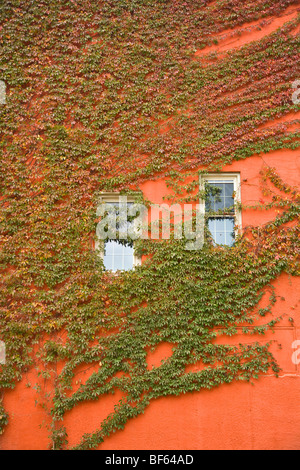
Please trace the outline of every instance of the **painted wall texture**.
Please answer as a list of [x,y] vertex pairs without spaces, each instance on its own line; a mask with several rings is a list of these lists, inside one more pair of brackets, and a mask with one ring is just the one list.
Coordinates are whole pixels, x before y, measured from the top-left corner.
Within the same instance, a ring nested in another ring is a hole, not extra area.
[[[300,449],[300,278],[283,273],[273,282],[278,300],[273,309],[274,316],[283,315],[282,321],[263,337],[253,336],[252,340],[264,343],[274,339],[271,349],[281,368],[278,379],[270,373],[261,377],[252,384],[246,383],[224,384],[215,389],[191,393],[176,397],[164,397],[153,401],[143,414],[129,421],[124,430],[113,433],[99,448],[103,450],[166,450],[170,449],[187,450],[201,449],[206,450],[227,450],[252,449],[285,450]],[[3,404],[10,417],[8,425],[0,438],[0,450],[43,450],[48,449],[51,419],[40,403],[39,395],[32,385],[43,382],[33,368],[27,372],[13,390],[4,391]],[[251,205],[266,200],[260,184],[260,171],[267,166],[273,167],[285,183],[295,187],[299,186],[300,170],[300,150],[282,149],[255,155],[223,166],[222,171],[240,173],[242,205]],[[221,54],[260,39],[273,32],[287,22],[297,17],[299,5],[292,4],[280,16],[267,18],[262,25],[260,21],[243,24],[237,28],[220,32],[217,43],[196,52],[196,57],[203,57],[211,52]],[[83,434],[97,429],[101,421],[112,411],[123,395],[118,390],[115,395],[103,397],[98,401],[81,404],[65,414],[64,423],[66,427],[70,447],[77,444]],[[145,197],[153,203],[161,203],[169,191],[164,176],[138,184]],[[242,229],[263,224],[276,218],[276,210],[264,211],[245,209],[242,213]],[[265,122],[264,127],[287,125],[288,132],[299,129],[299,112],[291,112],[282,118]],[[171,344],[164,344],[148,355],[148,367],[155,367],[172,354]],[[90,376],[94,369],[82,367],[76,378],[84,381]],[[250,340],[242,335],[225,340],[233,345]],[[168,134],[170,128],[167,121],[161,128],[162,135]],[[259,306],[264,307],[268,301],[263,297]],[[197,364],[189,370],[197,370]],[[293,324],[289,320],[290,316],[294,319]],[[299,34],[299,28],[293,33]]]

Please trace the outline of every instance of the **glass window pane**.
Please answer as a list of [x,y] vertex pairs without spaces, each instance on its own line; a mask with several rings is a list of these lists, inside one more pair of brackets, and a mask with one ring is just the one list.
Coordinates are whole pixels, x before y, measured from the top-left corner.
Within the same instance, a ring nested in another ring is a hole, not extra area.
[[114,243],[114,255],[118,255],[121,256],[123,252],[123,245],[116,241]]
[[232,199],[234,190],[234,186],[233,182],[227,182],[225,185],[225,196],[227,197],[231,197]]
[[225,197],[227,198],[224,198],[225,202],[224,205],[224,209],[232,208],[231,209],[233,212],[234,208],[234,199],[229,197]]
[[214,210],[213,199],[211,196],[209,198],[208,196],[206,200],[205,201],[205,212],[210,212]]
[[225,184],[225,193],[224,191],[225,197],[225,208],[233,207],[234,205],[234,200],[233,196],[234,190],[234,184],[230,182],[229,182]]
[[209,219],[208,220],[208,228],[213,238],[214,239],[215,239],[216,233],[216,226],[215,221],[216,223],[215,219],[211,218]]
[[224,219],[225,223],[226,231],[228,232],[232,232],[234,231],[234,227],[235,223],[234,222],[234,218],[226,218]]
[[215,195],[214,206],[214,211],[224,210],[225,206],[224,196],[224,192],[223,188],[219,187],[221,186],[220,185],[216,186],[221,190]]
[[[113,221],[115,216],[117,220],[116,225],[117,230],[123,231],[126,230],[127,225],[127,229],[133,225],[135,221],[124,221],[124,217],[126,220],[126,211],[123,210],[121,214],[119,209],[123,206],[121,201],[117,201],[115,202],[105,202],[106,209],[111,216],[111,217]],[[128,202],[127,205],[127,219],[128,217],[128,208],[134,204],[133,202]],[[120,220],[121,215],[122,219]]]
[[213,218],[208,218],[208,228],[210,232],[215,243],[219,245],[224,245],[233,246],[235,238],[234,229],[235,222],[234,218],[224,218],[217,217]]
[[209,182],[205,182],[206,195],[205,206],[205,211],[208,212],[213,211],[214,209],[214,186]]
[[216,232],[225,232],[225,220],[227,219],[221,218],[215,218],[215,228]]
[[124,245],[122,246],[123,250],[122,253],[123,251],[124,256],[133,256],[133,247],[132,247],[128,245]]
[[122,270],[123,270],[123,256],[117,255],[115,255],[113,261],[113,271]]
[[210,181],[206,183],[207,193],[208,191],[208,197],[205,203],[205,208],[206,212],[212,211],[216,212],[221,210],[222,211],[228,208],[233,207],[234,203],[233,193],[234,191],[234,185],[233,181]]
[[111,256],[104,256],[103,262],[104,262],[105,269],[108,270],[112,270],[113,268],[113,257]]
[[[129,270],[133,268],[134,264],[134,247],[129,245],[120,243],[116,240],[108,240],[104,246],[104,251],[103,260],[105,269],[114,271],[121,270]],[[134,220],[130,221],[124,221],[124,214],[126,220],[126,210],[124,211],[123,201],[117,198],[116,201],[105,202],[106,210],[111,216],[112,220],[116,219],[117,235],[125,236],[127,231],[123,228],[129,228],[134,225]],[[127,202],[127,219],[128,217],[128,208],[134,204],[133,202]],[[120,211],[122,207],[123,212]]]
[[133,268],[133,257],[132,255],[130,256],[124,256],[124,262],[123,269],[125,270],[129,270]]
[[225,232],[216,232],[215,240],[216,244],[221,245],[225,245],[226,243],[226,237]]
[[105,269],[114,271],[121,270],[129,270],[133,268],[134,260],[134,249],[132,246],[119,244],[119,242],[114,240],[110,240],[105,243],[105,247],[103,260]]
[[112,241],[107,241],[105,244],[105,255],[112,255],[114,250],[114,243],[116,242]]
[[226,221],[226,245],[233,246],[235,240],[235,236],[234,229],[235,222],[233,218],[227,218]]

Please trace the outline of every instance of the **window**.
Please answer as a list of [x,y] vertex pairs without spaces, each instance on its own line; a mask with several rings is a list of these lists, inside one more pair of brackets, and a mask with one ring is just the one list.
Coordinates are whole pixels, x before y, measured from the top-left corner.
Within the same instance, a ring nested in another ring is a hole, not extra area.
[[106,193],[101,196],[100,203],[102,206],[101,215],[108,213],[114,221],[115,219],[116,233],[111,233],[107,232],[107,237],[104,239],[98,236],[97,248],[101,247],[102,256],[105,269],[113,272],[130,270],[141,263],[141,259],[134,254],[134,242],[126,237],[123,239],[119,236],[122,231],[128,232],[130,228],[134,227],[134,220],[127,215],[129,207],[134,205],[134,197],[126,197],[125,217],[121,218],[120,212],[121,204],[124,204],[124,195],[123,198],[123,202],[120,203],[121,197],[119,193]]
[[216,245],[222,245],[233,246],[236,238],[236,227],[241,228],[241,214],[236,205],[240,200],[240,175],[235,173],[228,174],[224,173],[222,174],[213,174],[205,175],[200,177],[200,189],[205,192],[205,200],[201,202],[202,211],[205,215],[206,223],[209,231]]

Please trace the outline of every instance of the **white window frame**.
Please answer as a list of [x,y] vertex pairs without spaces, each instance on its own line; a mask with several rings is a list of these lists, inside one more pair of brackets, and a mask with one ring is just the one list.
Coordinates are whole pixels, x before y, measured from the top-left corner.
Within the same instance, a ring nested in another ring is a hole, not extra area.
[[[240,173],[229,173],[223,172],[225,173],[215,173],[201,174],[200,177],[199,187],[201,192],[205,190],[205,182],[214,181],[233,181],[234,187],[235,198],[234,199],[234,212],[233,216],[235,219],[235,227],[236,225],[235,234],[236,237],[242,230],[242,215],[241,211],[236,206],[241,204],[241,186]],[[205,200],[200,198],[200,210],[204,217],[205,215]]]
[[[127,200],[127,202],[135,203],[137,201],[136,200],[135,196],[112,192],[101,193],[99,200],[99,205],[106,203],[114,203],[119,202],[119,198],[122,196],[126,196]],[[105,242],[97,237],[96,239],[95,248],[100,251],[100,254],[103,261],[104,258],[104,246]],[[137,256],[133,254],[133,270],[136,266],[140,266],[142,263],[141,257]],[[110,272],[115,274],[119,271],[108,270]],[[125,272],[125,270],[122,270],[118,272]],[[133,249],[134,247],[134,241],[133,243]]]

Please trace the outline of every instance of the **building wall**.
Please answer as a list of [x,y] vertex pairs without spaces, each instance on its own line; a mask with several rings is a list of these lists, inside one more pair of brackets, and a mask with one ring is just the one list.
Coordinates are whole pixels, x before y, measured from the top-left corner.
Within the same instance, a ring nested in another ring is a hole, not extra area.
[[[300,306],[300,278],[283,274],[273,282],[278,299],[273,309],[273,315],[286,314],[273,333],[269,332],[265,337],[252,338],[264,342],[270,339],[275,340],[271,349],[282,370],[277,378],[271,375],[262,376],[252,385],[248,383],[234,383],[222,386],[212,390],[189,394],[175,398],[171,397],[161,398],[149,405],[144,414],[128,422],[124,430],[116,433],[107,439],[100,448],[104,450],[127,450],[140,449],[159,450],[178,449],[182,450],[205,449],[300,449]],[[4,433],[0,438],[0,449],[46,449],[49,444],[48,436],[51,432],[48,428],[50,421],[46,411],[35,401],[39,398],[33,386],[38,379],[34,370],[26,374],[21,382],[17,384],[15,390],[6,392],[4,398],[4,405],[10,416],[10,421]],[[252,204],[264,198],[260,188],[259,173],[265,164],[274,167],[284,182],[290,185],[297,185],[299,181],[300,165],[300,150],[282,150],[267,154],[254,156],[249,159],[236,162],[223,168],[223,171],[240,172],[242,205]],[[83,403],[66,414],[64,423],[68,432],[69,446],[76,445],[84,433],[96,430],[104,418],[110,413],[121,398],[121,392],[103,398],[99,402]],[[163,179],[142,184],[141,188],[145,196],[153,202],[161,204],[163,196],[167,194],[167,187]],[[274,218],[276,214],[272,212],[245,210],[242,215],[243,227],[262,224]],[[170,345],[166,344],[159,347],[149,358],[149,365],[158,365],[162,359],[171,354]],[[242,336],[232,338],[232,344],[250,340]],[[92,370],[82,371],[82,377],[88,377]],[[288,320],[289,316],[295,318],[292,325]],[[260,303],[263,307],[264,297]],[[298,339],[299,345],[294,348]]]

